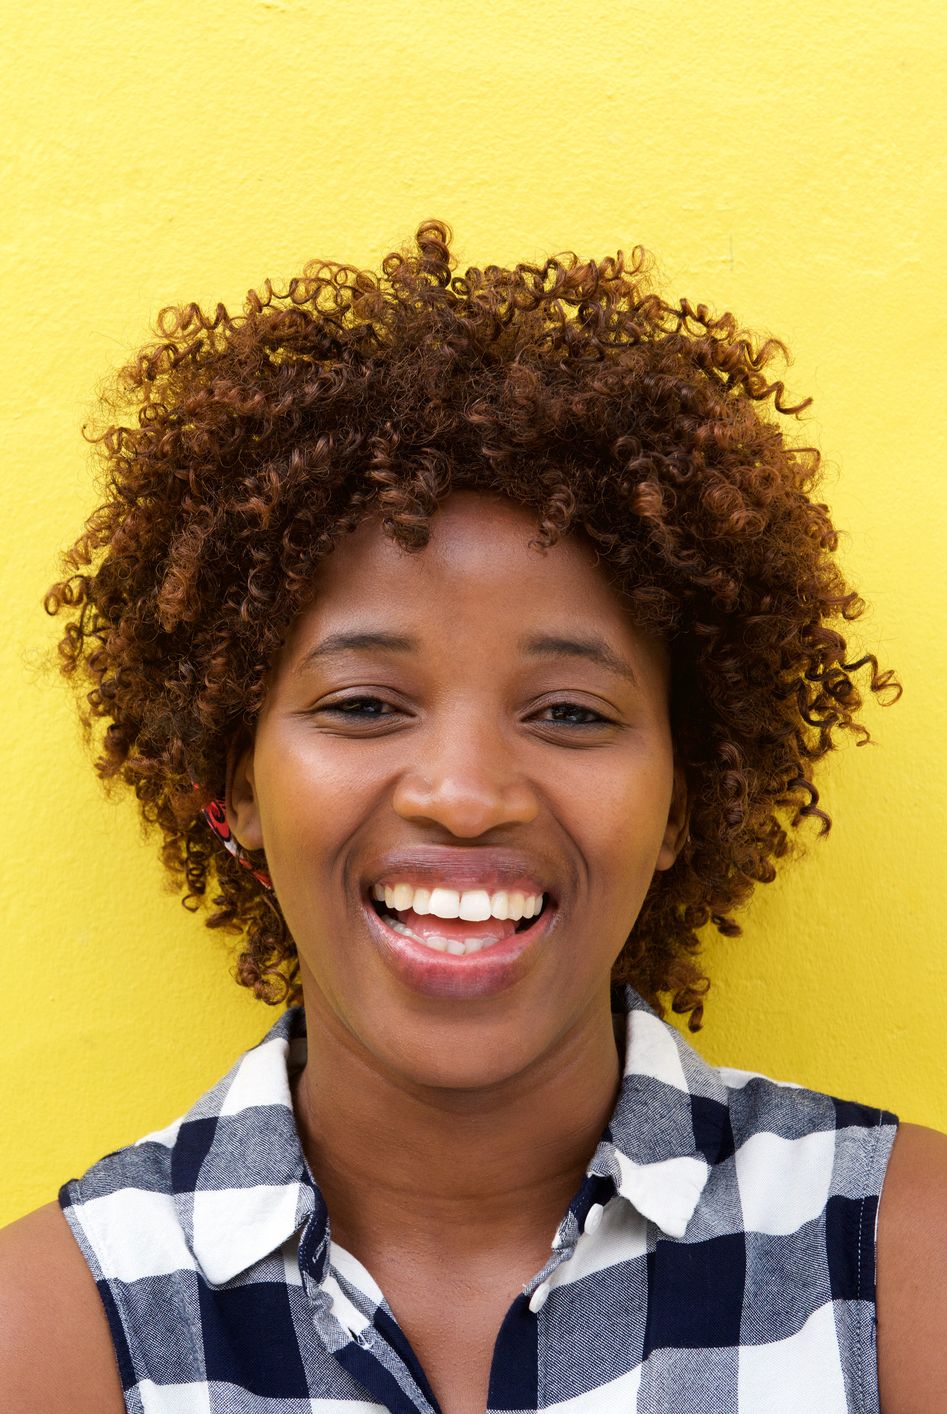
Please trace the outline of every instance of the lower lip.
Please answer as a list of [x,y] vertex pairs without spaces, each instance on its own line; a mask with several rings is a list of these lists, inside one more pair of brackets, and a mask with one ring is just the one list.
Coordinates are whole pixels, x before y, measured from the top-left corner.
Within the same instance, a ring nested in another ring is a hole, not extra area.
[[391,928],[367,901],[362,900],[371,935],[385,963],[407,987],[420,994],[440,998],[473,999],[495,995],[514,985],[529,969],[533,962],[535,950],[548,935],[557,910],[549,904],[529,928],[472,954],[459,956],[430,949]]

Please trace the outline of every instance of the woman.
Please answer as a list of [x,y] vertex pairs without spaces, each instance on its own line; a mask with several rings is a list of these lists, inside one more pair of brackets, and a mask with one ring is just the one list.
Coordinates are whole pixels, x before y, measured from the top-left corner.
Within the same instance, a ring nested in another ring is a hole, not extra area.
[[673,309],[648,289],[643,257],[453,274],[449,228],[429,221],[378,276],[329,263],[312,267],[283,294],[250,295],[245,317],[176,310],[122,379],[138,417],[102,433],[110,487],[46,604],[67,619],[60,651],[105,727],[99,769],[133,787],[192,908],[211,890],[210,924],[241,936],[236,978],[268,1003],[291,1002],[264,1040],[177,1124],[103,1160],[2,1238],[4,1409],[286,1411],[321,1408],[709,1411],[874,1410],[890,1413],[947,1408],[942,1259],[947,1232],[947,1140],[876,1109],[707,1065],[661,1018],[663,998],[698,1027],[706,985],[694,956],[701,925],[736,934],[733,911],[790,851],[789,829],[812,817],[828,829],[811,770],[845,730],[867,739],[855,673],[889,698],[900,689],[871,655],[849,663],[840,624],[863,609],[831,558],[837,541],[826,507],[812,500],[819,454],[791,446],[758,406],[794,413],[764,371],[773,354],[700,306]]

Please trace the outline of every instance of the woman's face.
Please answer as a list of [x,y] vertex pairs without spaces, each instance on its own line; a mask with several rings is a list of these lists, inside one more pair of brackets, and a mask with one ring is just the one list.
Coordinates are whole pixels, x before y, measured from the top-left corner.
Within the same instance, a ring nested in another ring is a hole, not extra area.
[[230,823],[245,848],[265,848],[267,867],[299,954],[309,1025],[323,1024],[389,1071],[418,1083],[470,1089],[508,1080],[560,1047],[574,1031],[607,1019],[610,972],[655,874],[673,864],[683,834],[685,799],[682,776],[674,767],[668,708],[668,663],[665,647],[636,628],[583,541],[568,538],[544,553],[528,547],[536,520],[511,502],[456,491],[438,508],[427,548],[409,555],[385,536],[376,520],[363,522],[320,566],[312,606],[297,619],[282,651],[253,743],[236,761],[230,793]]

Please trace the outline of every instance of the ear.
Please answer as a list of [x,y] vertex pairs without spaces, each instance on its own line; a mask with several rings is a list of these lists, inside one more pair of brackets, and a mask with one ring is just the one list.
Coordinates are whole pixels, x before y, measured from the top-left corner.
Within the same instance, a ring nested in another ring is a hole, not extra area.
[[675,862],[687,838],[689,819],[689,802],[684,768],[677,763],[674,768],[674,782],[667,823],[656,866],[656,871],[668,870]]
[[225,802],[227,819],[232,835],[245,850],[257,850],[263,847],[262,830],[254,778],[254,742],[242,732],[232,743],[228,752]]

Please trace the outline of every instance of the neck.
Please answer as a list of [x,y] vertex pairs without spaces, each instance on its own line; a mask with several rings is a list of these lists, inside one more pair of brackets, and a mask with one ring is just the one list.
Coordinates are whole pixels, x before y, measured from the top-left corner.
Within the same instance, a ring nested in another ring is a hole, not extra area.
[[547,1245],[579,1184],[613,1108],[620,1082],[620,1060],[607,1001],[573,1028],[549,1055],[539,1057],[525,1072],[478,1091],[425,1087],[383,1068],[367,1050],[358,1044],[313,989],[306,997],[309,1044],[307,1065],[294,1086],[294,1104],[304,1151],[327,1203],[334,1240],[365,1261],[367,1256],[396,1246],[459,1258],[482,1250],[487,1225],[493,1251]]

